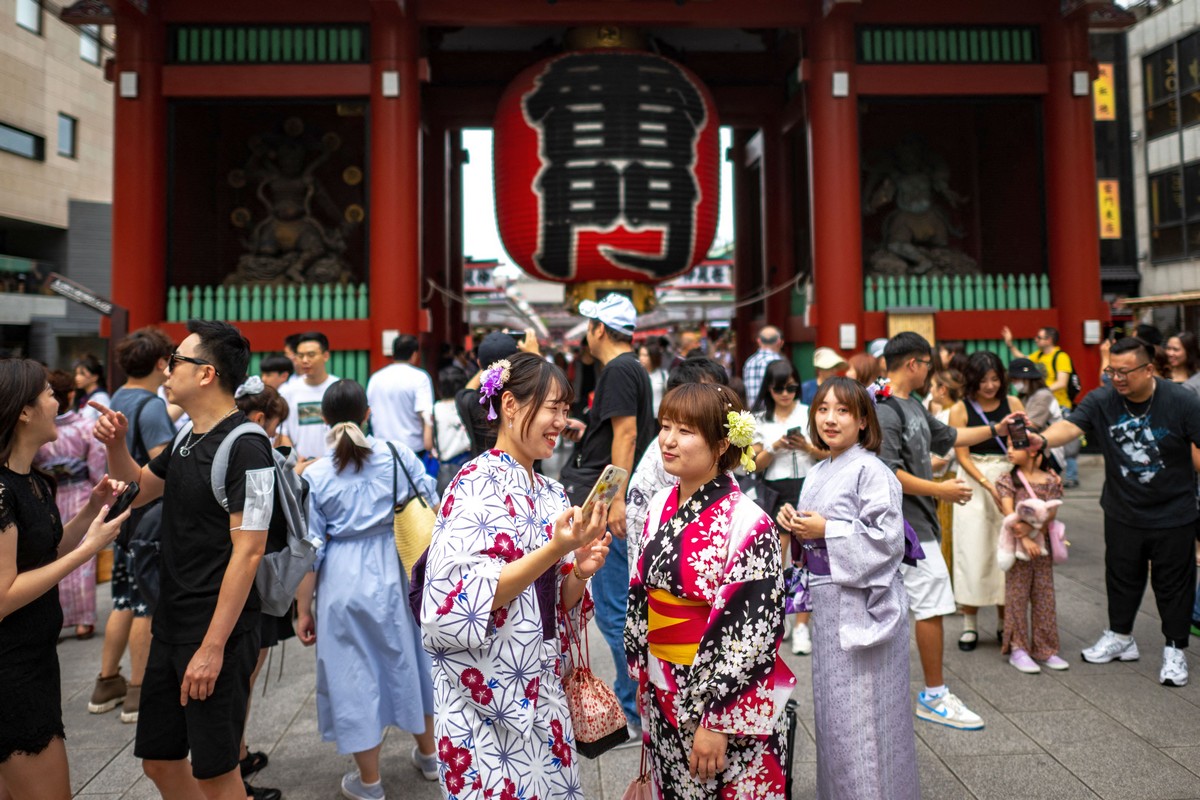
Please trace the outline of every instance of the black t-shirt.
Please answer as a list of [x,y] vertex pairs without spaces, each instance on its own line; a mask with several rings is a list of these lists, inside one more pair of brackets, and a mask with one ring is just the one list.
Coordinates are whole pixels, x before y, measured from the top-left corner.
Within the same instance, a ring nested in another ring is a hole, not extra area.
[[[876,404],[876,411],[882,434],[882,442],[879,457],[894,472],[900,469],[922,480],[932,480],[931,452],[945,452],[953,446],[957,437],[957,430],[938,421],[919,401],[911,397],[902,398],[893,396]],[[915,531],[922,542],[940,541],[940,526],[937,514],[937,500],[932,497],[907,494],[903,495],[904,518]]]
[[[153,636],[171,644],[194,644],[203,641],[215,611],[221,584],[232,553],[232,537],[240,534],[230,531],[230,514],[247,509],[247,473],[255,473],[249,500],[261,502],[266,484],[274,490],[274,462],[268,438],[246,435],[238,439],[230,455],[225,486],[230,511],[223,509],[213,494],[211,480],[212,463],[221,442],[234,428],[248,420],[239,411],[220,423],[199,442],[192,435],[193,449],[186,458],[170,447],[149,463],[149,469],[166,482],[163,495],[162,565],[160,581],[160,601],[153,618]],[[260,599],[253,587],[234,629],[235,634],[257,629],[260,618]],[[271,542],[286,541],[286,525],[276,492],[272,500],[268,537]]]
[[497,439],[497,429],[488,422],[486,415],[486,406],[479,403],[480,395],[477,389],[466,388],[459,390],[455,397],[456,410],[468,433],[471,444],[470,457],[473,458],[494,447]]
[[1181,527],[1193,523],[1197,518],[1194,472],[1191,459],[1191,444],[1200,445],[1200,399],[1189,390],[1157,377],[1155,390],[1150,400],[1142,403],[1127,402],[1113,387],[1103,387],[1089,392],[1066,418],[1100,444],[1105,458],[1105,480],[1101,500],[1102,509],[1116,520],[1132,527],[1153,529]]
[[562,481],[572,503],[577,504],[584,502],[594,483],[606,466],[612,462],[613,427],[611,419],[615,417],[635,417],[637,434],[633,465],[639,462],[646,448],[657,432],[652,403],[652,390],[648,374],[636,356],[630,351],[611,359],[601,371],[595,390],[593,403],[588,415],[587,428],[581,441],[577,444],[574,456],[562,470]]
[[[63,535],[63,527],[49,481],[37,472],[21,474],[0,465],[0,535],[16,535],[16,567],[18,575],[54,563],[58,556],[57,550]],[[52,653],[64,620],[56,584],[42,594],[0,620],[0,670],[17,667],[43,669],[47,665],[42,660],[48,648]],[[11,525],[16,525],[16,534],[2,533]]]

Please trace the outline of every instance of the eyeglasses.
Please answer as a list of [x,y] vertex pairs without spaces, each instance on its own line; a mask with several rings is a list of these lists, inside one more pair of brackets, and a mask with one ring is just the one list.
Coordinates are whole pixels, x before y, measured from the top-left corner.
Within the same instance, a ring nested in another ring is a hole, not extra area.
[[791,393],[793,394],[800,390],[800,385],[796,383],[790,383],[783,385],[776,385],[772,387],[772,390],[778,392]]
[[1132,373],[1143,368],[1150,366],[1150,362],[1145,362],[1141,364],[1124,370],[1109,367],[1103,370],[1103,374],[1111,380],[1125,380]]
[[932,358],[927,359],[914,359],[914,362],[920,365],[929,366],[933,365]]
[[167,369],[168,373],[172,373],[176,362],[180,361],[199,366],[213,366],[215,374],[219,376],[219,372],[211,362],[201,359],[182,355],[177,352],[173,352],[168,360]]

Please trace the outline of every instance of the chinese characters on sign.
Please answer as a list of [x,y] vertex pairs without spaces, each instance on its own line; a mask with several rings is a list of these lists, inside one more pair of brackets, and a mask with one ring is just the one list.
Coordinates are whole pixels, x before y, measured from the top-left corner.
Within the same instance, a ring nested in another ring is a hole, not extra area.
[[1093,83],[1094,121],[1116,121],[1116,105],[1114,67],[1113,63],[1099,63],[1098,68],[1098,75]]
[[1121,239],[1120,195],[1118,180],[1098,180],[1100,239]]

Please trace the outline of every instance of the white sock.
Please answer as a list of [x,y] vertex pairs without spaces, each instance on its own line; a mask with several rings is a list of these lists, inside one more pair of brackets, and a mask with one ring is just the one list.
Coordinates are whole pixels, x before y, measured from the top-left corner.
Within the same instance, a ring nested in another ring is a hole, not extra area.
[[963,613],[963,632],[967,632],[969,631],[973,632],[977,630],[977,614],[969,614]]
[[361,774],[360,775],[360,781],[361,785],[365,788],[369,788],[379,786],[381,783],[381,778],[375,782],[369,783],[362,779]]
[[948,693],[947,687],[944,684],[937,687],[932,687],[926,686],[924,693],[926,698],[930,700],[938,699]]
[[1116,639],[1123,644],[1127,644],[1132,641],[1133,637],[1132,634],[1121,634],[1113,632]]

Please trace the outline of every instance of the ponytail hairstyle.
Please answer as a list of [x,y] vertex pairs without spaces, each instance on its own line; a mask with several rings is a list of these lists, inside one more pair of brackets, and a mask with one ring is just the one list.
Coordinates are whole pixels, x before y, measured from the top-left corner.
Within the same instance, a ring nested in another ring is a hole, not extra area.
[[360,428],[367,416],[369,410],[366,393],[361,385],[350,379],[344,379],[336,382],[327,389],[321,403],[322,414],[327,425],[333,428],[344,424],[343,432],[337,436],[333,456],[335,468],[340,473],[349,465],[353,464],[354,472],[359,472],[373,451],[366,444]]
[[957,402],[962,399],[965,382],[965,380],[961,372],[953,368],[947,368],[939,371],[934,375],[939,384],[945,388],[948,396],[952,402]]
[[[495,364],[485,367],[485,373],[504,361],[508,363],[506,376],[491,389],[486,385],[480,389],[482,405],[489,410],[488,417],[493,426],[499,427],[502,396],[506,393],[511,393],[519,405],[537,409],[551,399],[569,404],[574,401],[574,390],[565,373],[554,364],[535,354],[523,352],[518,352]],[[529,413],[521,427],[521,436],[527,436],[536,414]],[[497,373],[496,378],[500,380],[501,374]]]

